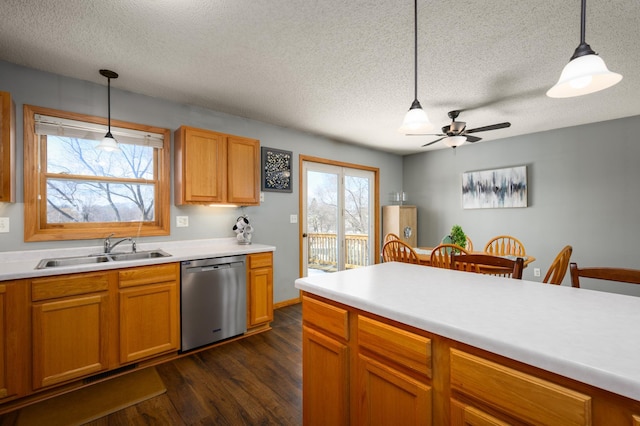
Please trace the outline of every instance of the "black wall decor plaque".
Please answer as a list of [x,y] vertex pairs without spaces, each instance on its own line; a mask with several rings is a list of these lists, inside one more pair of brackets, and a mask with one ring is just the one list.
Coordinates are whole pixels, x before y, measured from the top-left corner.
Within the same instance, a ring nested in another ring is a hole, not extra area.
[[293,192],[292,184],[293,180],[292,171],[292,151],[287,151],[265,147],[261,147],[262,182],[261,187],[262,191],[281,192]]

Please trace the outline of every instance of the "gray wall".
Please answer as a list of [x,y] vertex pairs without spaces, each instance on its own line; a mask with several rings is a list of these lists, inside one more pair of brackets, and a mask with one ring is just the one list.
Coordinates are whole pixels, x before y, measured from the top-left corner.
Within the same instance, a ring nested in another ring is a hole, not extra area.
[[[525,270],[524,279],[541,281],[552,261],[561,248],[568,244],[574,247],[572,260],[583,266],[611,266],[640,268],[637,244],[640,238],[640,116],[467,145],[455,150],[447,149],[404,157],[404,188],[418,208],[419,246],[434,246],[458,223],[471,238],[476,248],[482,249],[491,237],[503,234],[513,235],[522,241],[527,251],[538,259]],[[461,177],[463,172],[508,167],[526,164],[528,175],[528,208],[462,210],[461,193]],[[612,291],[640,295],[640,286],[624,284],[610,284],[607,288]],[[585,283],[588,288],[604,289],[603,283]],[[533,277],[533,268],[541,268],[541,278]],[[570,285],[568,273],[563,285]]]
[[[111,112],[114,119],[175,129],[182,125],[187,125],[259,139],[264,146],[292,151],[294,155],[293,172],[294,179],[293,194],[266,192],[264,202],[258,207],[235,209],[198,206],[175,207],[172,188],[171,233],[169,237],[139,238],[140,242],[228,237],[236,236],[232,229],[239,214],[247,213],[255,230],[253,242],[276,245],[277,249],[274,255],[274,298],[276,302],[292,299],[299,296],[293,282],[299,275],[298,225],[289,223],[290,214],[299,214],[299,201],[298,156],[301,154],[380,168],[381,182],[380,194],[385,194],[402,189],[402,157],[356,146],[339,143],[325,138],[214,111],[118,90],[117,81],[112,83]],[[106,86],[43,72],[0,61],[0,90],[10,92],[16,104],[17,186],[17,200],[15,204],[0,203],[0,217],[10,217],[10,233],[0,233],[0,251],[7,251],[99,245],[101,240],[93,240],[39,243],[24,243],[23,238],[23,195],[22,106],[27,104],[106,117]],[[188,215],[190,224],[189,228],[174,228],[176,215]]]

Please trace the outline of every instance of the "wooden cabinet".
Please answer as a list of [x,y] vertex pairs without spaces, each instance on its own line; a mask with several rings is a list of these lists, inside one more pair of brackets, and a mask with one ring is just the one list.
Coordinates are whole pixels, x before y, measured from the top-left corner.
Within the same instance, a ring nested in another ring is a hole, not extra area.
[[391,205],[389,206],[383,206],[382,216],[383,224],[382,232],[383,236],[389,233],[395,234],[404,242],[413,247],[417,247],[417,207],[406,205]]
[[191,204],[218,204],[259,205],[260,157],[260,145],[258,140],[190,127],[183,126],[175,131],[174,139],[175,145],[174,155],[175,201],[176,205]]
[[[359,314],[351,313],[346,309],[309,296],[303,296],[303,424],[379,424],[432,425],[431,358],[431,341],[427,338]],[[355,323],[355,334],[350,330]]]
[[[502,417],[502,421],[507,422],[513,418],[528,424],[571,425],[591,425],[591,397],[576,391],[468,353],[453,348],[450,352],[451,389],[462,397],[469,397],[474,403],[465,404],[458,402],[452,403],[452,412],[463,410],[463,419],[469,415],[480,418],[492,418],[493,424],[501,424],[497,417]],[[477,421],[458,421],[452,425],[485,424]],[[483,411],[484,407],[493,409],[493,416]],[[457,420],[462,416],[457,415]]]
[[26,393],[28,386],[28,329],[29,320],[28,315],[28,287],[20,282],[1,282],[0,287],[0,401],[21,397]]
[[250,328],[266,324],[273,321],[273,252],[266,252],[247,255],[247,327]]
[[127,269],[119,271],[119,363],[125,364],[179,349],[179,267],[177,263]]
[[435,334],[364,312],[358,309],[303,292],[303,418],[305,424],[406,424],[470,426],[541,425],[640,425],[640,402],[627,398]]
[[344,309],[307,297],[303,297],[303,423],[307,426],[320,425],[348,425],[350,420],[349,399],[349,331],[348,312]]
[[432,393],[430,384],[431,368],[431,341],[427,338],[358,314],[358,358],[357,365],[358,383],[354,386],[359,403],[357,410],[358,424],[374,424],[432,425]]
[[15,107],[10,94],[6,92],[0,92],[0,202],[15,202]]
[[118,275],[112,272],[98,272],[33,279],[31,283],[32,307],[32,387],[36,389],[60,383],[106,370],[110,367],[109,357],[110,333],[109,329],[112,301],[109,291]]

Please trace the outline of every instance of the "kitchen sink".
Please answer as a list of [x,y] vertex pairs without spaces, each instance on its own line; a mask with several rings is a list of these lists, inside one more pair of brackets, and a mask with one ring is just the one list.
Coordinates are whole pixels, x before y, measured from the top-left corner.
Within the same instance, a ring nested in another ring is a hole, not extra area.
[[123,261],[132,260],[147,259],[172,256],[171,255],[161,250],[153,250],[149,251],[142,251],[127,253],[114,253],[108,255],[115,261]]
[[105,253],[86,256],[64,257],[58,258],[42,259],[35,268],[38,269],[43,269],[55,267],[74,266],[92,264],[97,264],[107,262],[129,261],[134,260],[158,258],[171,256],[172,255],[161,250],[150,250],[148,251],[143,251],[124,253]]

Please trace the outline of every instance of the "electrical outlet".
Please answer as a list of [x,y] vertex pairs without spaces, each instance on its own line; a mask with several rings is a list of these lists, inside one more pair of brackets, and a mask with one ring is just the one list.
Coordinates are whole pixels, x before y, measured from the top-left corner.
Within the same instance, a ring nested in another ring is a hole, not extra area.
[[189,217],[187,216],[176,216],[176,227],[188,227],[189,225]]
[[9,233],[10,229],[10,219],[7,217],[0,217],[0,233]]
[[265,197],[264,196],[264,192],[260,192],[260,202],[264,202]]
[[291,216],[290,214],[290,223],[294,224],[298,222],[298,218],[296,214],[292,214]]
[[541,276],[541,272],[540,268],[534,268],[534,275],[535,277],[539,277]]

